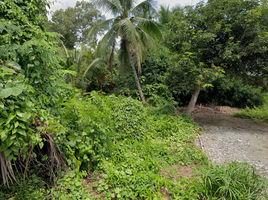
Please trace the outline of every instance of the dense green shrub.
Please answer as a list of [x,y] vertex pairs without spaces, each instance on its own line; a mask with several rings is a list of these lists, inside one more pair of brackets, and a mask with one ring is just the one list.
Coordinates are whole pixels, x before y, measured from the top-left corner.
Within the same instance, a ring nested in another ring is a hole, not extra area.
[[[72,92],[68,85],[63,82],[61,78],[59,62],[60,58],[56,56],[57,48],[55,45],[57,35],[44,31],[43,22],[46,17],[48,2],[41,0],[34,1],[30,0],[3,0],[0,4],[0,152],[3,183],[8,184],[9,179],[15,179],[12,164],[15,163],[22,168],[27,168],[31,162],[32,158],[36,159],[35,148],[43,148],[44,144],[47,140],[41,130],[36,129],[35,125],[39,109],[50,110],[50,116],[56,113],[59,102],[65,101]],[[25,169],[26,173],[29,170]]]
[[259,87],[257,88],[251,85],[250,85],[243,84],[243,82],[234,78],[224,78],[226,79],[221,79],[216,81],[213,83],[214,87],[210,88],[209,88],[205,91],[200,92],[200,97],[198,101],[202,103],[211,103],[217,105],[223,105],[240,108],[259,106],[262,105],[264,99],[263,98],[262,89]]

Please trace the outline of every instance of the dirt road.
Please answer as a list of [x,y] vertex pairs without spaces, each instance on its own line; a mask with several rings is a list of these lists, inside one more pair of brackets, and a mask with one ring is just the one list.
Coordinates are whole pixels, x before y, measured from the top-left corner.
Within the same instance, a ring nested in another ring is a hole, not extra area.
[[[212,108],[200,107],[195,109],[193,113],[194,121],[198,123],[202,128],[204,132],[201,136],[201,140],[203,144],[203,149],[207,154],[213,162],[221,163],[230,161],[234,160],[239,161],[245,161],[251,164],[263,174],[268,179],[268,125],[264,125],[250,120],[237,118],[233,116],[233,112],[223,113]],[[198,138],[195,143],[200,146],[200,142]]]

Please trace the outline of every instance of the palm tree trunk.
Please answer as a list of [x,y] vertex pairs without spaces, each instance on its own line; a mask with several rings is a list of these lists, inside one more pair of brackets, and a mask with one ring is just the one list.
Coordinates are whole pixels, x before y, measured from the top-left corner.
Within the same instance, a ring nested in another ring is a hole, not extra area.
[[192,95],[191,99],[187,107],[186,111],[186,115],[191,116],[193,110],[195,105],[200,92],[200,89],[196,89]]
[[135,79],[138,89],[140,97],[142,101],[142,102],[146,102],[145,101],[140,85],[136,71],[135,67],[133,63],[131,53],[129,47],[129,42],[126,40],[125,39],[126,44],[126,48],[128,53],[131,65],[134,75]]

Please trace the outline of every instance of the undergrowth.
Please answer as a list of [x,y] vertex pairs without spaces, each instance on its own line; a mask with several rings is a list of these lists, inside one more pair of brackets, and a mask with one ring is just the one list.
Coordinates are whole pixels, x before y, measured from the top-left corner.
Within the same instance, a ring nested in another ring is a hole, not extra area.
[[[160,168],[177,164],[181,165],[202,164],[207,163],[207,158],[198,148],[191,145],[194,141],[198,132],[198,127],[191,122],[190,118],[170,115],[171,106],[165,106],[161,108],[156,108],[148,106],[144,107],[142,103],[131,98],[99,95],[97,92],[92,92],[89,97],[84,98],[80,96],[74,98],[69,102],[64,104],[65,108],[60,118],[54,119],[47,122],[50,126],[50,131],[54,130],[57,135],[56,141],[64,150],[69,167],[78,170],[91,170],[102,175],[102,179],[98,182],[94,183],[93,187],[100,195],[109,199],[115,198],[131,199],[161,197],[159,190],[163,187],[169,187],[175,184],[170,180],[166,180],[164,176],[160,174]],[[58,123],[60,119],[60,127]]]
[[[96,92],[92,92],[85,97],[77,95],[67,103],[62,104],[59,117],[52,117],[46,112],[40,113],[40,119],[44,121],[46,125],[42,129],[55,135],[54,139],[58,148],[64,153],[64,159],[68,168],[67,172],[57,172],[57,179],[53,187],[40,177],[30,177],[30,181],[25,182],[20,178],[20,186],[16,183],[11,184],[9,189],[2,185],[0,195],[1,199],[75,199],[188,199],[257,199],[265,195],[265,181],[255,173],[253,168],[247,165],[235,163],[225,166],[210,166],[207,157],[193,144],[199,129],[197,125],[193,124],[190,117],[176,115],[171,105],[160,107],[145,106],[140,102],[131,98],[107,96]],[[177,179],[172,176],[180,173],[180,166],[186,166],[199,169],[190,179],[180,174]],[[165,169],[173,167],[172,175]],[[42,183],[39,188],[36,183]]]
[[248,107],[242,110],[243,111],[239,113],[235,113],[235,116],[242,118],[252,119],[261,120],[267,123],[268,123],[268,94],[265,94],[264,97],[264,101],[263,105],[259,106],[260,107],[248,108]]

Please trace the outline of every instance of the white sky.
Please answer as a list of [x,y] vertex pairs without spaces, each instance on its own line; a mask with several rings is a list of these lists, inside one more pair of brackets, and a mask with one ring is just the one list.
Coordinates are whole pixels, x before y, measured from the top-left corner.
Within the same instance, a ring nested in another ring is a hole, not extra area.
[[[158,4],[158,5],[162,5],[166,6],[169,5],[170,7],[171,8],[177,5],[183,6],[190,5],[194,5],[202,0],[157,0]],[[57,1],[52,5],[51,6],[51,11],[55,11],[61,9],[66,9],[68,7],[74,7],[76,3],[76,0],[49,0],[52,1]],[[106,18],[110,18],[110,16],[108,15],[106,15]],[[89,1],[91,0],[87,0],[85,1]],[[104,12],[103,14],[105,14]]]

